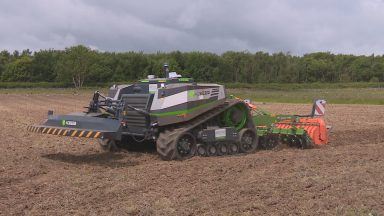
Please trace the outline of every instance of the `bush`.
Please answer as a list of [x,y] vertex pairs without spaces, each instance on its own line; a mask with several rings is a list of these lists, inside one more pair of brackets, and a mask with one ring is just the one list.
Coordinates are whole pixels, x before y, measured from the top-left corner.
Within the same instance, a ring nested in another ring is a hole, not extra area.
[[354,88],[382,88],[383,84],[379,82],[361,82],[339,83],[323,83],[316,82],[312,83],[283,83],[285,84],[277,83],[259,83],[255,84],[239,83],[221,83],[223,84],[228,88],[236,89],[237,88],[263,89],[278,90],[283,90],[287,91],[287,90],[310,89],[331,89]]
[[61,83],[51,82],[0,82],[0,88],[41,88],[67,88],[72,87],[72,84]]
[[380,80],[376,77],[372,77],[369,82],[374,83],[380,82],[378,81]]

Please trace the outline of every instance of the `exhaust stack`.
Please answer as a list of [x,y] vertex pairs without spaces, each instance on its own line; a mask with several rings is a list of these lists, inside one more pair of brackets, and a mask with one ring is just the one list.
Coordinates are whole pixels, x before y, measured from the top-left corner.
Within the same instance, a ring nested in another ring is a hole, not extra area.
[[165,78],[169,78],[169,67],[167,63],[164,63],[163,68],[163,70],[165,74]]

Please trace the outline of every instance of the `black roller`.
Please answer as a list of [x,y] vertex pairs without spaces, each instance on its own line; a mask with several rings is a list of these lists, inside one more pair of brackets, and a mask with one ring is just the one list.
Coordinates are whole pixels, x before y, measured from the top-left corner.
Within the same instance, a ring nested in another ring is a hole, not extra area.
[[208,144],[207,147],[207,152],[208,156],[216,156],[218,152],[217,147],[215,144]]
[[239,147],[237,143],[228,143],[228,154],[233,155],[238,153],[239,151]]
[[269,135],[265,137],[265,141],[262,143],[262,147],[265,149],[270,150],[275,148],[280,144],[280,140],[278,135]]
[[207,151],[207,146],[203,144],[197,144],[196,154],[199,156],[206,157],[204,156],[208,156]]
[[303,143],[302,144],[302,140],[299,136],[291,135],[289,139],[289,145],[292,147],[296,147],[301,148]]
[[217,155],[221,156],[223,155],[227,155],[228,153],[228,147],[226,143],[218,143],[217,146]]

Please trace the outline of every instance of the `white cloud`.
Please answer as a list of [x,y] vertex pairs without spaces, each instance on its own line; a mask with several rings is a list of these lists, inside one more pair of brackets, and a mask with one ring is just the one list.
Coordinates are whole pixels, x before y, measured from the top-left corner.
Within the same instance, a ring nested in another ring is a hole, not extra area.
[[277,52],[282,51],[297,54],[319,51],[329,51],[337,53],[370,54],[384,54],[384,40],[382,40],[384,19],[384,3],[380,0],[342,0],[338,1],[328,0],[321,1],[309,0],[267,0],[263,1],[251,0],[175,0],[153,1],[147,0],[135,1],[113,0],[109,1],[99,0],[6,0],[0,2],[0,49],[30,49],[35,50],[53,48],[60,49],[77,44],[84,44],[104,51],[127,51],[132,50],[149,52],[179,50],[185,51],[198,50],[222,53],[228,50],[240,50]]

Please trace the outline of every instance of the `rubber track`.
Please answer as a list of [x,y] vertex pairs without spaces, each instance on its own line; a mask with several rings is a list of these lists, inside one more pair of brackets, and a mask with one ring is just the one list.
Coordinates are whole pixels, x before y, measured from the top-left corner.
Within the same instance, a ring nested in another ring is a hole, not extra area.
[[179,159],[176,150],[176,139],[183,133],[187,132],[209,120],[216,116],[220,114],[231,107],[242,102],[237,100],[228,100],[223,104],[218,106],[202,114],[191,120],[184,123],[180,123],[174,126],[170,126],[163,131],[159,133],[157,141],[156,140],[157,151],[163,160],[175,160]]

